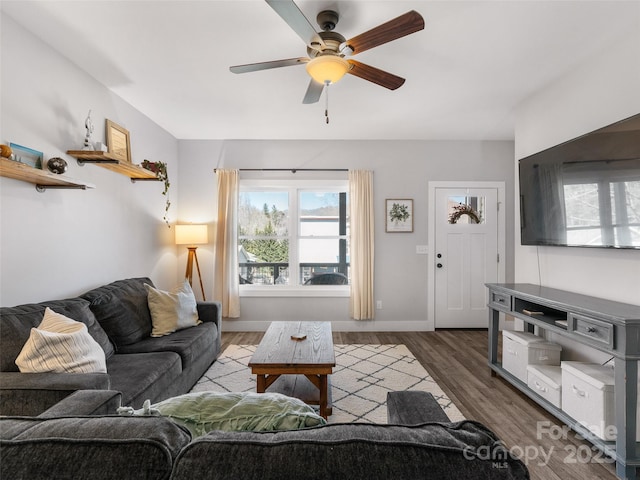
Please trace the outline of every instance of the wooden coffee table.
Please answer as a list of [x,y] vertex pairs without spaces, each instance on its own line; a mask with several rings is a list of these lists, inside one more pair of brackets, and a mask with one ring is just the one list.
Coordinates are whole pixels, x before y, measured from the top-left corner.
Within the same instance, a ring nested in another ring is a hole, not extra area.
[[[332,412],[330,384],[329,376],[335,366],[335,358],[330,322],[272,322],[257,348],[248,365],[257,376],[257,393],[264,393],[267,389],[300,399],[311,405],[320,405],[320,415],[326,419]],[[306,337],[296,340],[291,337]]]

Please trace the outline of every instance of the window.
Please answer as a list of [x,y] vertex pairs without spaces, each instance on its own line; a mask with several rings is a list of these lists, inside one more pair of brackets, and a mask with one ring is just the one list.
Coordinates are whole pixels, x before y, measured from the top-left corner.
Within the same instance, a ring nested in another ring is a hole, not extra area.
[[238,257],[241,289],[241,293],[246,295],[258,292],[271,294],[297,292],[301,294],[330,290],[348,292],[349,266],[347,180],[329,181],[307,181],[241,180],[238,217]]

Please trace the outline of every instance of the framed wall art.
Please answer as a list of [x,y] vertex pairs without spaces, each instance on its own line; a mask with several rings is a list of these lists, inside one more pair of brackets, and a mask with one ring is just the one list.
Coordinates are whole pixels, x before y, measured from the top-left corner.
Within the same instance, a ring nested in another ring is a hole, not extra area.
[[106,137],[108,148],[108,152],[116,156],[121,161],[132,163],[131,156],[129,131],[120,126],[108,119],[106,121]]
[[386,199],[385,204],[385,231],[389,233],[409,233],[413,232],[413,218],[414,214],[413,209],[413,199]]
[[12,154],[10,159],[23,164],[28,165],[34,168],[42,169],[43,161],[43,152],[42,152],[13,143],[9,143],[9,147],[12,149]]

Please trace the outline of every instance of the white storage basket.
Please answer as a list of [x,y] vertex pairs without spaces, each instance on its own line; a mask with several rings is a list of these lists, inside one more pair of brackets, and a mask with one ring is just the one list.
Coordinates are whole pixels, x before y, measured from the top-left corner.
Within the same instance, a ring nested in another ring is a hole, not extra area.
[[[582,424],[598,437],[605,440],[615,440],[617,435],[615,424],[614,370],[612,366],[578,362],[564,361],[562,365],[562,409],[575,420]],[[636,415],[636,440],[640,442],[640,408]]]
[[562,349],[560,345],[547,341],[543,338],[526,332],[510,331],[502,331],[503,336],[502,355],[502,364],[503,368],[526,384],[527,382],[527,365],[560,365],[560,355]]
[[561,408],[562,371],[560,366],[548,365],[527,365],[527,384],[532,390],[555,406]]

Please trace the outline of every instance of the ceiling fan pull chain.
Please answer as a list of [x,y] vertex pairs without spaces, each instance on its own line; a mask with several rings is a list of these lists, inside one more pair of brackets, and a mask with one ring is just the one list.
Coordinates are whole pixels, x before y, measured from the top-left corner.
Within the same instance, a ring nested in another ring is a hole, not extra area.
[[328,114],[329,108],[329,89],[330,83],[329,81],[325,81],[325,103],[326,101],[325,112],[326,124],[329,124],[329,118]]

